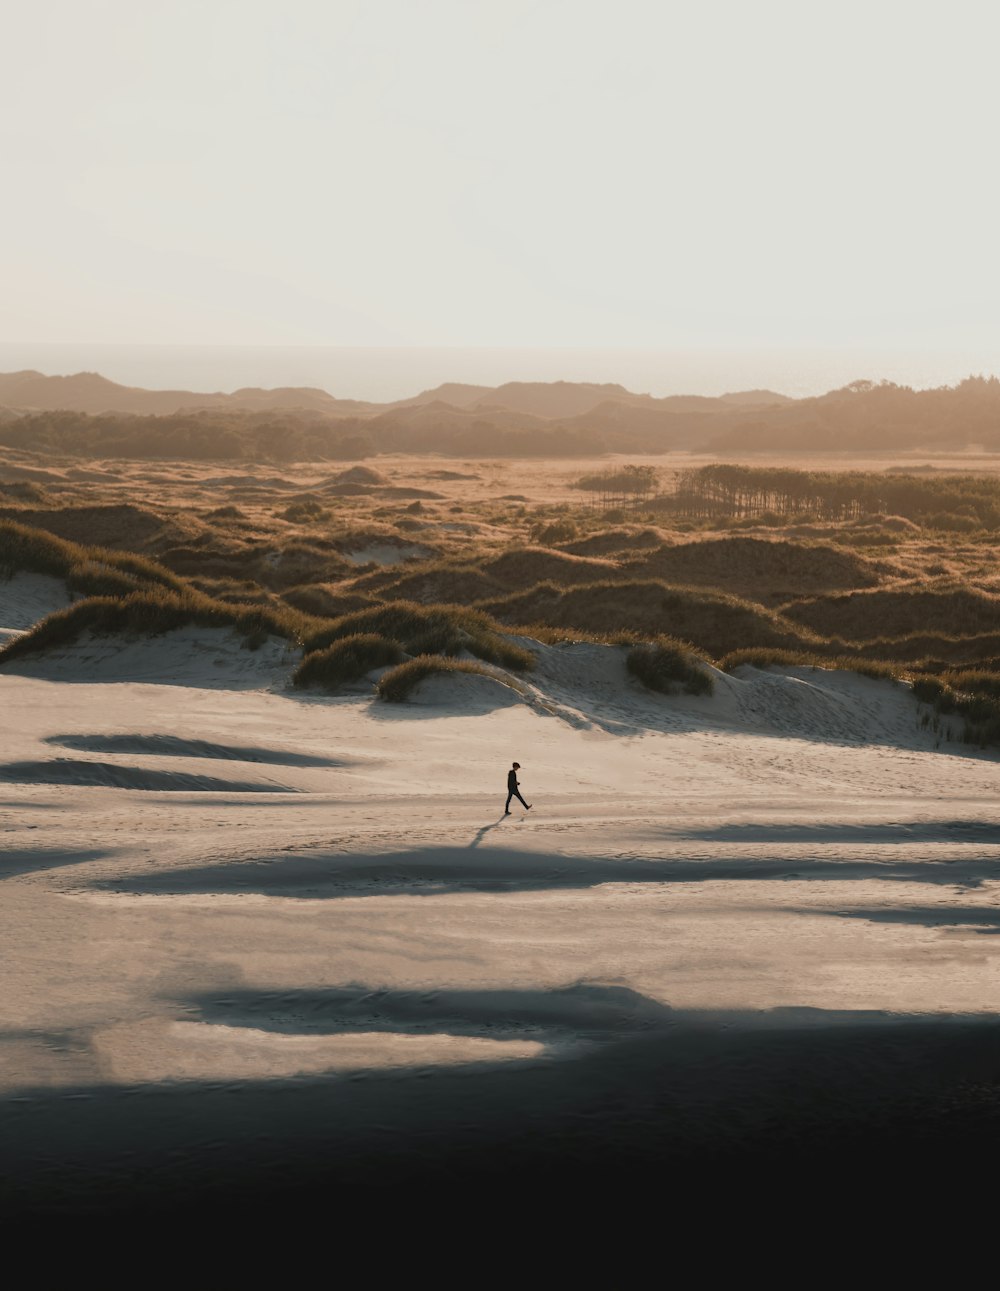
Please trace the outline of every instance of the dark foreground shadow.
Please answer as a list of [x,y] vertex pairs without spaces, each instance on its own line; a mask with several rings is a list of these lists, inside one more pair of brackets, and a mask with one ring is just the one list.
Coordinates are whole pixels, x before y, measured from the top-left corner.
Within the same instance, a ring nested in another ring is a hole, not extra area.
[[252,893],[311,900],[394,895],[432,896],[466,891],[505,892],[587,888],[609,883],[678,883],[745,880],[847,881],[873,878],[902,882],[940,883],[969,888],[1000,878],[1000,858],[973,856],[953,861],[845,860],[810,857],[789,859],[751,858],[645,860],[586,858],[527,852],[499,847],[477,848],[477,843],[492,826],[486,826],[467,848],[442,847],[373,855],[326,853],[275,857],[157,872],[98,881],[93,885],[104,890],[136,894]]
[[280,995],[244,991],[222,1002],[194,996],[181,1004],[202,1021],[297,1027],[295,1009],[324,1027],[359,1029],[368,1009],[379,1009],[378,1027],[411,1031],[420,1017],[434,1030],[532,1028],[574,1034],[586,1042],[536,1061],[368,1072],[297,1080],[188,1082],[137,1087],[22,1088],[0,1101],[0,1211],[7,1219],[113,1216],[162,1225],[166,1219],[211,1223],[245,1243],[259,1222],[288,1235],[318,1223],[324,1232],[355,1209],[381,1203],[380,1218],[427,1204],[445,1229],[471,1208],[500,1200],[510,1217],[525,1208],[580,1207],[598,1223],[619,1203],[633,1220],[642,1201],[662,1217],[682,1197],[694,1197],[718,1218],[729,1206],[745,1207],[764,1180],[777,1178],[785,1192],[769,1193],[769,1206],[784,1215],[801,1190],[843,1178],[859,1187],[876,1174],[881,1187],[915,1169],[929,1183],[971,1158],[991,1159],[1000,1142],[1000,1021],[995,1017],[899,1017],[814,1010],[713,1014],[672,1010],[623,988],[586,985],[561,991],[443,992],[425,1009],[416,994],[345,989]]

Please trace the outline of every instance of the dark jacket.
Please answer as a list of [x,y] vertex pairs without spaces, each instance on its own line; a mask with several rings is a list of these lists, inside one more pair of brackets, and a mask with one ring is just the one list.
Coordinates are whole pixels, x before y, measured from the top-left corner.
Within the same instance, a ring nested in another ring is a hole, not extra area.
[[517,772],[512,768],[508,773],[508,790],[513,793],[518,787]]

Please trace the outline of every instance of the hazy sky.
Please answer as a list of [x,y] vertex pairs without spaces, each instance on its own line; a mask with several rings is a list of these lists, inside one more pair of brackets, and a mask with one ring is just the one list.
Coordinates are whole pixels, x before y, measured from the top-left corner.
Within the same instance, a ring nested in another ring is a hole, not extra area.
[[0,340],[258,344],[599,346],[806,345],[991,346],[1000,339],[1000,258],[997,254],[998,5],[910,0],[361,0],[0,0],[5,52],[0,91]]

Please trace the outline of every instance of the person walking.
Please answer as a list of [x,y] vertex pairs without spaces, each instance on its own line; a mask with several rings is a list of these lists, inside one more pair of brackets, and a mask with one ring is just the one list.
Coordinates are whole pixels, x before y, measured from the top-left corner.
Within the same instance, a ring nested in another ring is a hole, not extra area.
[[508,794],[504,814],[510,815],[510,805],[512,798],[516,797],[528,811],[531,809],[531,804],[526,803],[519,791],[519,783],[517,777],[517,773],[520,768],[520,764],[514,761],[511,769],[508,773]]

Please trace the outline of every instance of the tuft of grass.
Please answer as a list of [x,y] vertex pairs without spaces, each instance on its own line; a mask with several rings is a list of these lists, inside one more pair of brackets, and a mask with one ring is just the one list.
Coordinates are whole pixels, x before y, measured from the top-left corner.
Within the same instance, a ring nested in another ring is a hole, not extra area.
[[513,630],[516,635],[529,638],[545,644],[556,645],[578,643],[587,643],[618,646],[629,646],[643,643],[643,637],[635,631],[624,629],[620,631],[592,632],[574,628],[554,628],[544,624],[535,623],[524,626],[518,626]]
[[291,504],[280,513],[281,518],[294,523],[307,523],[327,519],[331,513],[317,500],[311,499],[302,499]]
[[319,687],[331,691],[347,683],[359,680],[375,669],[402,663],[405,656],[398,643],[378,635],[370,633],[353,635],[338,640],[324,649],[307,654],[292,676],[292,684],[297,687]]
[[530,535],[532,543],[544,545],[571,541],[577,538],[579,533],[578,526],[573,520],[567,518],[550,522],[540,521],[531,526]]
[[931,676],[920,676],[913,679],[912,686],[912,692],[915,698],[921,702],[937,705],[949,691],[949,687],[937,677]]
[[434,675],[461,673],[484,675],[518,690],[512,679],[506,679],[473,662],[432,655],[421,655],[392,669],[383,675],[377,686],[377,693],[382,700],[395,703],[405,702],[421,682]]
[[446,605],[424,605],[400,600],[344,615],[309,636],[305,643],[306,652],[324,649],[342,638],[359,634],[374,634],[396,642],[407,654],[452,656],[467,652],[487,662],[518,671],[526,671],[534,665],[534,656],[530,651],[505,638],[496,622],[480,611]]
[[674,694],[679,690],[692,695],[712,695],[714,688],[713,679],[690,650],[681,643],[663,637],[656,641],[632,646],[625,660],[628,672],[649,689],[665,694]]
[[937,714],[958,716],[963,722],[962,738],[965,743],[977,745],[982,748],[1000,745],[1000,676],[994,673],[966,670],[946,673],[943,677],[921,677],[914,680],[913,691],[916,698],[933,706]]

